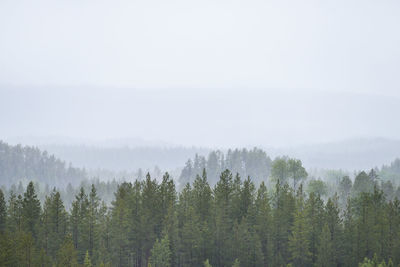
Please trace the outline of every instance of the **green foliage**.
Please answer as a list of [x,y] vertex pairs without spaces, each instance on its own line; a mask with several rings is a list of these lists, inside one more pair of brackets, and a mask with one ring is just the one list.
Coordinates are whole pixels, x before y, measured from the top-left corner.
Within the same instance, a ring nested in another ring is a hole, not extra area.
[[[59,185],[63,181],[67,180],[76,184],[87,176],[84,170],[79,169],[68,166],[64,162],[45,152],[40,151],[37,147],[22,146],[20,145],[12,146],[0,141],[0,180],[3,184],[7,185],[19,180],[23,177],[29,179],[40,179],[45,184],[53,186]],[[18,192],[18,194],[22,194],[22,192]]]
[[263,150],[255,148],[249,150],[245,149],[239,150],[237,149],[233,150],[229,149],[225,154],[220,151],[211,151],[209,154],[207,160],[205,157],[197,155],[194,158],[187,161],[183,169],[179,178],[179,183],[182,188],[188,183],[192,184],[197,175],[201,175],[204,169],[207,172],[209,181],[211,185],[215,185],[219,179],[219,175],[223,170],[228,169],[234,174],[238,173],[239,177],[251,177],[257,185],[266,180],[270,174],[271,160]]
[[151,255],[150,260],[151,266],[158,267],[170,267],[171,265],[171,254],[169,246],[169,241],[168,236],[164,236],[160,241],[157,239],[151,251]]
[[[3,225],[0,234],[0,266],[169,266],[211,266],[208,260],[215,266],[252,266],[356,266],[360,263],[369,264],[394,266],[400,264],[400,200],[386,198],[384,192],[379,189],[375,172],[360,174],[355,189],[351,189],[354,195],[348,194],[346,204],[336,194],[324,202],[316,191],[305,194],[301,183],[296,185],[297,191],[286,183],[276,182],[274,190],[268,191],[264,181],[257,187],[249,177],[242,181],[240,174],[233,175],[231,171],[225,170],[212,190],[208,183],[205,169],[201,176],[196,176],[192,185],[187,183],[180,193],[176,191],[173,179],[166,173],[160,183],[147,175],[145,180],[121,183],[115,193],[115,199],[108,208],[97,194],[97,189],[93,184],[87,194],[83,185],[68,212],[61,200],[61,194],[56,190],[49,191],[42,206],[38,200],[34,184],[30,182],[24,195],[9,193],[8,205],[0,198],[0,206]],[[362,179],[374,183],[372,192],[354,193],[362,187]],[[352,183],[344,177],[341,182],[347,186]],[[288,172],[286,182],[294,176]],[[19,190],[23,192],[22,184]]]
[[315,193],[321,196],[325,196],[328,192],[328,189],[326,183],[321,180],[311,180],[310,182],[309,180],[307,191],[310,193]]
[[359,263],[358,266],[361,267],[392,267],[393,265],[393,263],[391,259],[390,258],[387,265],[386,262],[384,260],[380,262],[378,261],[377,256],[375,253],[374,256],[372,260],[368,259],[369,258],[364,258],[363,262]]
[[60,267],[76,267],[78,266],[77,257],[77,252],[70,236],[67,236],[64,241],[63,244],[59,250],[57,254],[57,266]]
[[287,163],[287,158],[285,157],[278,157],[272,162],[271,171],[271,178],[275,181],[279,182],[280,184],[284,184],[286,183],[289,176],[289,171]]
[[37,197],[33,183],[34,182],[30,182],[27,187],[22,204],[22,210],[23,222],[24,230],[25,230],[32,233],[33,237],[37,238],[37,234],[38,230],[37,229],[39,221],[41,209],[40,201]]
[[289,237],[289,250],[291,254],[291,260],[295,266],[309,266],[311,259],[311,254],[309,250],[309,242],[308,237],[310,229],[305,217],[306,213],[299,207],[294,218],[294,223],[292,229],[292,233]]
[[357,195],[361,193],[369,193],[373,192],[374,188],[375,184],[376,185],[374,177],[375,179],[375,174],[373,170],[371,170],[370,174],[368,174],[363,171],[358,174],[355,179],[353,187],[353,195]]
[[317,266],[326,267],[330,267],[335,266],[334,253],[332,241],[331,233],[327,224],[325,224],[322,231],[319,244],[316,264]]
[[204,267],[212,267],[212,265],[210,264],[208,259],[207,258],[204,262]]
[[232,266],[233,267],[240,267],[240,261],[237,259],[236,258]]
[[90,258],[89,253],[90,252],[86,251],[85,258],[84,257],[84,262],[83,266],[86,267],[92,267],[92,264]]

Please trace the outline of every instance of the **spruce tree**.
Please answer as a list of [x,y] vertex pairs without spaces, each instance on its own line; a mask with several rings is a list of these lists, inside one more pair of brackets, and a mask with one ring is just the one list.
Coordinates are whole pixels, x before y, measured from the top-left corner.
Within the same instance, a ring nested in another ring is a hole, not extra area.
[[171,254],[169,246],[169,241],[168,236],[164,236],[160,241],[157,239],[152,249],[151,248],[151,253],[150,262],[152,266],[157,267],[170,267],[171,265]]
[[324,215],[324,204],[319,195],[312,192],[307,199],[305,204],[306,222],[309,227],[308,239],[309,241],[311,257],[312,263],[315,264],[317,257],[317,252],[319,245],[321,232],[323,227],[324,223],[321,219]]
[[291,259],[295,267],[296,266],[308,266],[311,261],[311,254],[309,250],[309,242],[308,238],[309,234],[309,226],[307,223],[305,215],[306,214],[300,205],[297,209],[296,214],[294,220],[294,224],[292,228],[292,232],[289,238],[289,250],[291,254]]
[[44,246],[46,252],[51,258],[55,259],[57,252],[62,244],[65,237],[67,233],[68,227],[68,215],[65,209],[59,192],[54,189],[48,198],[47,196],[43,209],[43,211],[41,227],[42,231],[41,235],[42,243]]
[[57,254],[57,266],[60,267],[76,267],[78,266],[77,257],[77,252],[74,246],[71,236],[67,236],[64,241]]
[[33,238],[37,238],[37,229],[39,221],[41,209],[40,201],[37,197],[33,183],[34,182],[30,182],[27,187],[22,204],[22,209],[23,221],[24,229],[29,232],[32,233]]
[[[98,228],[100,201],[99,197],[97,195],[97,191],[94,185],[95,184],[92,184],[91,189],[91,191],[89,195],[89,203],[88,212],[89,210],[88,218],[89,234],[88,232],[89,238],[88,236],[89,241],[88,248],[89,255],[93,260],[94,250],[98,250],[99,237]],[[96,261],[93,262],[96,263]]]
[[331,233],[327,224],[325,224],[322,231],[320,238],[317,257],[316,265],[318,266],[325,267],[331,267],[336,266],[335,263],[333,247],[331,236]]
[[215,227],[214,225],[215,248],[216,248],[214,257],[216,260],[216,265],[221,266],[226,266],[232,263],[231,251],[229,247],[229,240],[231,235],[231,231],[233,226],[233,221],[231,216],[232,204],[232,197],[233,187],[232,174],[229,170],[225,170],[225,171],[221,173],[220,179],[215,187],[214,191],[215,201]]

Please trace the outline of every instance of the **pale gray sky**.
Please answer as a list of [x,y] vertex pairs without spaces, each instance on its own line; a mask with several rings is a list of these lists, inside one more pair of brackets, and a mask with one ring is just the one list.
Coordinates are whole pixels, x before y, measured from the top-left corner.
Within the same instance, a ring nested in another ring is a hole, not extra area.
[[309,0],[303,1],[269,0],[72,0],[1,0],[0,8],[0,83],[19,85],[97,86],[143,88],[309,88],[319,90],[369,92],[399,95],[400,87],[399,69],[400,59],[400,0],[339,0],[331,1]]
[[251,144],[277,144],[319,142],[351,137],[380,136],[400,139],[400,127],[398,122],[400,89],[400,0],[275,1],[263,0],[79,0],[66,1],[56,0],[0,0],[0,120],[2,137],[21,135],[57,135],[90,138],[140,137],[188,145],[218,145],[231,146]]

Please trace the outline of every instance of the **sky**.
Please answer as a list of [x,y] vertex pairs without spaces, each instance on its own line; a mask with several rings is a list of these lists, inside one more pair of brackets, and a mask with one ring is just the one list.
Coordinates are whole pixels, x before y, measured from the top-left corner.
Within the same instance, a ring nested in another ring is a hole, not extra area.
[[55,1],[1,0],[0,5],[0,138],[19,136],[61,136],[77,138],[98,139],[133,137],[185,145],[217,146],[264,145],[296,144],[328,141],[357,137],[382,137],[400,139],[400,127],[398,121],[400,93],[400,2],[395,0],[334,1],[196,0],[113,0]]

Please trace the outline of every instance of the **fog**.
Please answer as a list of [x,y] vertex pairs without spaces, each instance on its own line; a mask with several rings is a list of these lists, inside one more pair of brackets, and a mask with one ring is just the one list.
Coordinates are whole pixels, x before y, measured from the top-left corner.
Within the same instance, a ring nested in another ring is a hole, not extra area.
[[228,91],[138,90],[114,90],[110,89],[96,90],[60,89],[56,90],[48,89],[26,90],[20,89],[6,90],[2,89],[0,100],[0,121],[2,138],[25,136],[43,136],[47,142],[66,143],[65,138],[53,139],[47,137],[70,137],[76,143],[86,143],[86,140],[101,142],[104,140],[125,138],[127,146],[131,137],[138,138],[133,145],[175,145],[216,147],[265,146],[282,146],[315,143],[359,137],[383,137],[395,139],[400,136],[400,125],[396,123],[400,108],[397,98],[380,96],[337,93],[295,92],[270,92],[246,90]]
[[182,1],[91,1],[5,1],[0,4],[0,138],[11,141],[23,137],[39,137],[46,141],[85,143],[119,140],[117,144],[129,144],[133,138],[136,145],[154,144],[213,147],[268,146],[288,146],[338,141],[350,138],[400,138],[400,126],[397,122],[399,113],[400,79],[398,73],[400,61],[400,36],[397,32],[400,22],[398,1],[338,1],[330,2],[308,1]]

